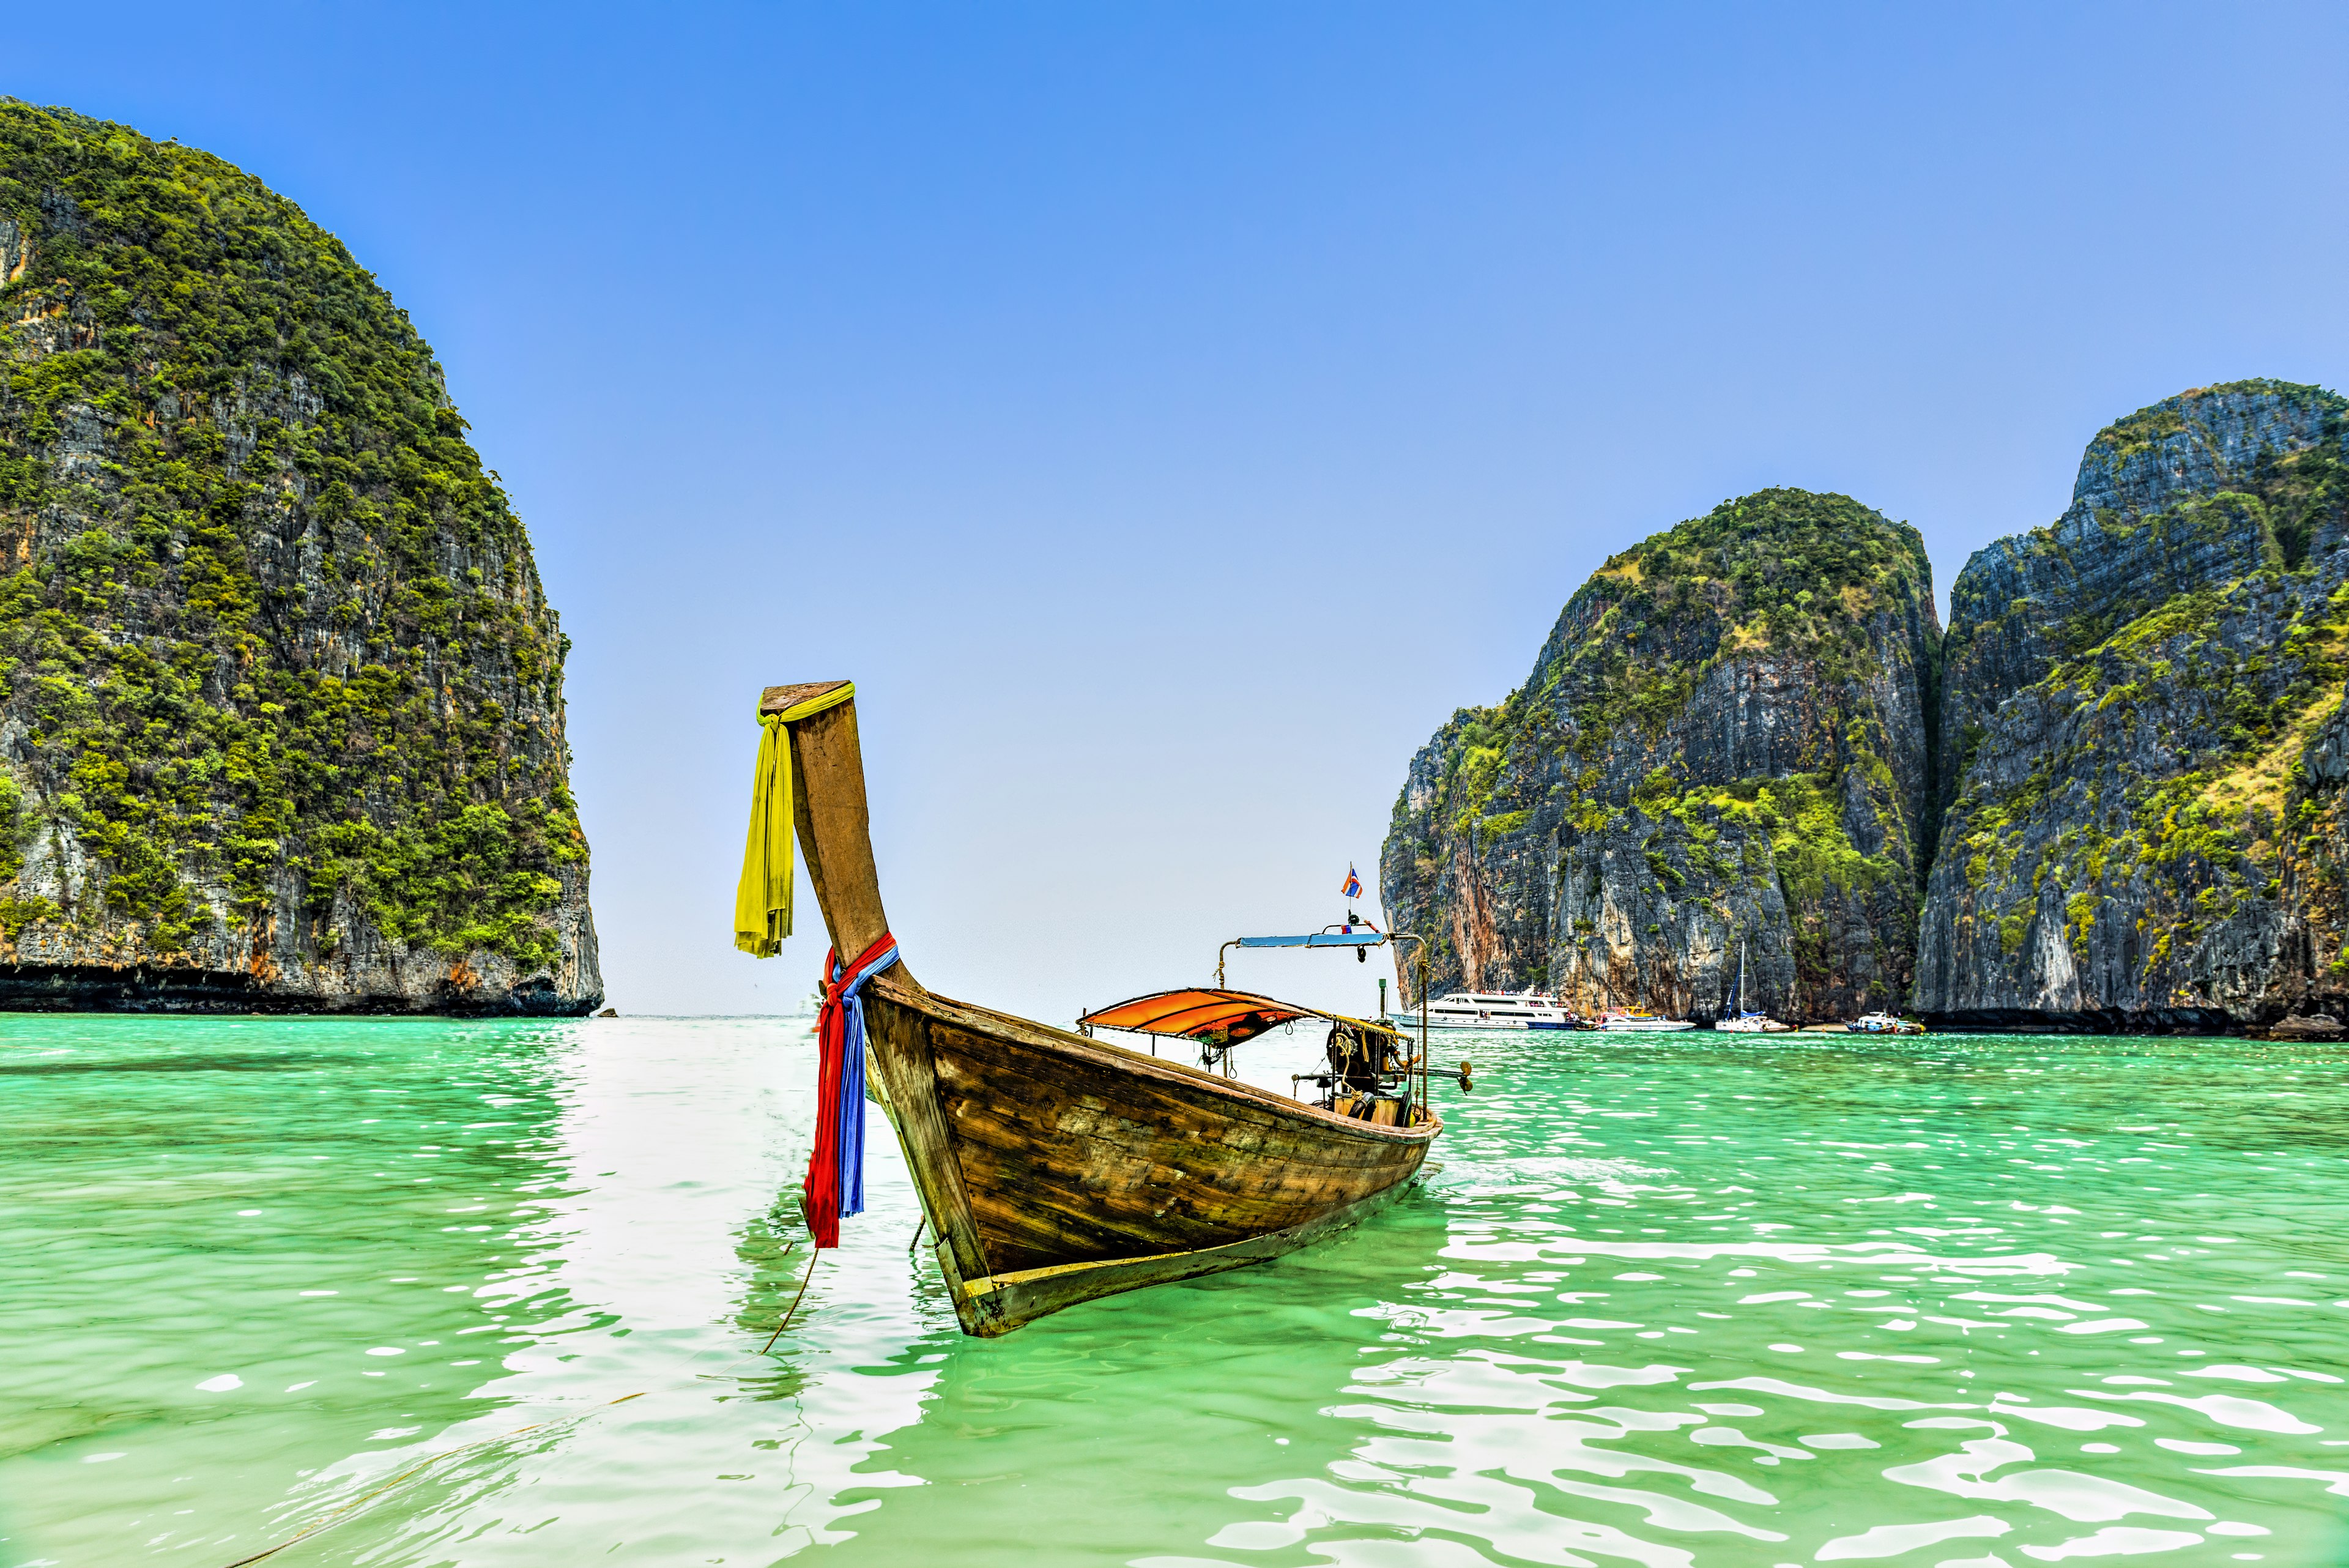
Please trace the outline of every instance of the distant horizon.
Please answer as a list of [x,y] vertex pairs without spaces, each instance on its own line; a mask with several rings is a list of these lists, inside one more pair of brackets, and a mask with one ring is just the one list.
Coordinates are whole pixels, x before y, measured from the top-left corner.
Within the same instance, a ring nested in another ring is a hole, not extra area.
[[[2111,420],[2193,388],[2259,376],[2333,388],[2349,378],[2349,306],[2338,286],[2349,18],[2332,7],[1987,6],[1958,14],[1685,5],[1610,15],[1509,4],[1441,16],[1404,6],[828,12],[706,5],[663,13],[535,6],[380,14],[238,4],[207,21],[134,0],[97,52],[10,41],[0,90],[206,149],[299,203],[384,284],[433,348],[485,463],[503,477],[573,646],[565,686],[609,1002],[625,1016],[763,1016],[766,997],[807,993],[824,946],[813,903],[774,962],[733,952],[727,929],[764,684],[856,679],[883,885],[909,968],[939,991],[1043,1018],[1209,975],[1218,940],[1338,919],[1349,862],[1369,881],[1409,758],[1457,708],[1495,703],[1523,680],[1563,603],[1609,555],[1729,498],[1776,484],[1846,494],[1925,536],[1943,626],[1951,582],[1977,549],[2060,515],[2084,445]],[[1358,1011],[1379,968],[1257,956],[1231,982]]]

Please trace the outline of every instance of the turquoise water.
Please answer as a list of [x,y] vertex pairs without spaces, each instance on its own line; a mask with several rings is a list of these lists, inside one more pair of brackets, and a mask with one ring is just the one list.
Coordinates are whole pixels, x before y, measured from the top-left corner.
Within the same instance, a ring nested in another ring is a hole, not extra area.
[[[1440,1091],[1449,1121],[1427,1189],[1349,1236],[1268,1267],[1092,1303],[992,1343],[962,1339],[936,1277],[906,1256],[916,1214],[893,1143],[876,1116],[872,1210],[820,1263],[793,1326],[760,1353],[802,1277],[777,1196],[794,1188],[812,1112],[804,1023],[635,1020],[534,1023],[0,1018],[0,1564],[229,1563],[327,1521],[271,1564],[842,1563],[1537,1565],[2023,1564],[2127,1555],[2152,1563],[2349,1562],[2349,1049],[2206,1040],[1447,1037],[1479,1067],[1474,1096]],[[1310,1047],[1276,1037],[1254,1048],[1257,1075],[1283,1083]]]

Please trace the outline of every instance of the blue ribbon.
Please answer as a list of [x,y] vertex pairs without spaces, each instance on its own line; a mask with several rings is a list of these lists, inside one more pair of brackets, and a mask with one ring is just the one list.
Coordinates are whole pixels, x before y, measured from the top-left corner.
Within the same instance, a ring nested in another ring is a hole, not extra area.
[[843,983],[844,972],[835,959],[832,979],[843,1009],[843,1054],[838,1121],[841,1213],[843,1217],[861,1213],[864,1208],[863,1184],[866,1029],[861,991],[866,981],[899,962],[899,950],[894,942]]

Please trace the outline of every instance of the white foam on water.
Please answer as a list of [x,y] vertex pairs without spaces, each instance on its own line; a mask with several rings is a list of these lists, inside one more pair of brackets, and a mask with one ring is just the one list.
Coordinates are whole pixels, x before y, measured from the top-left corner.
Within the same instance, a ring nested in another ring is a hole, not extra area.
[[2212,1395],[2193,1397],[2144,1391],[2117,1394],[2087,1389],[2073,1389],[2074,1394],[2095,1398],[2156,1402],[2193,1410],[2220,1425],[2240,1429],[2289,1435],[2313,1434],[2324,1428],[2302,1420],[2265,1401],[2238,1396]]
[[2141,1514],[2204,1521],[2213,1516],[2199,1506],[2119,1481],[2058,1469],[2024,1469],[1992,1478],[1990,1472],[2036,1458],[2033,1449],[2001,1436],[1962,1441],[1960,1452],[1884,1470],[1886,1480],[1943,1491],[1968,1500],[2027,1503],[2079,1522],[2100,1522]]
[[2141,1419],[2122,1413],[2074,1407],[2041,1407],[2018,1404],[2001,1397],[1990,1406],[1991,1414],[2007,1417],[2021,1417],[2042,1424],[2075,1431],[2095,1431],[2113,1427],[2138,1428],[2145,1424]]
[[1842,1561],[1889,1557],[1954,1540],[2001,1536],[2013,1528],[2005,1521],[1984,1514],[1962,1519],[1922,1523],[1878,1525],[1858,1534],[1830,1539],[1815,1553],[1818,1561]]
[[1719,1389],[1736,1389],[1785,1396],[1823,1404],[1854,1406],[1884,1410],[1917,1410],[1936,1409],[1971,1410],[1979,1407],[1966,1403],[1935,1404],[1889,1397],[1873,1397],[1841,1393],[1790,1383],[1779,1378],[1754,1376],[1689,1385],[1692,1391],[1700,1392]]
[[2135,1555],[2175,1550],[2202,1543],[2203,1537],[2197,1533],[2128,1526],[2103,1528],[2091,1535],[2051,1546],[2026,1545],[2020,1549],[2024,1554],[2044,1562],[2121,1555]]
[[2290,1381],[2287,1377],[2255,1367],[2229,1364],[2209,1364],[2186,1369],[2185,1375],[2192,1377],[2219,1378],[2261,1384],[2281,1384]]
[[[2096,1314],[2105,1310],[2100,1304],[2078,1301],[2057,1294],[2044,1293],[2023,1295],[1976,1291],[1954,1293],[1950,1299],[1959,1301],[2023,1303],[2030,1305],[2067,1309],[2066,1315],[2076,1314]],[[2000,1315],[2020,1315],[2015,1313]]]

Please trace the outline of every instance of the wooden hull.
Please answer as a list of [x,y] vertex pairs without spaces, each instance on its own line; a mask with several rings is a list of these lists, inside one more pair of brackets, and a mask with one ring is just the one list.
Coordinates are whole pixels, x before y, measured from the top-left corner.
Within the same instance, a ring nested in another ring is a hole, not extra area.
[[868,1080],[896,1128],[934,1236],[934,1248],[965,1332],[991,1336],[1086,1299],[1263,1262],[1359,1220],[1404,1191],[1441,1127],[1373,1127],[1203,1070],[933,995],[895,972],[867,985]]

